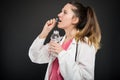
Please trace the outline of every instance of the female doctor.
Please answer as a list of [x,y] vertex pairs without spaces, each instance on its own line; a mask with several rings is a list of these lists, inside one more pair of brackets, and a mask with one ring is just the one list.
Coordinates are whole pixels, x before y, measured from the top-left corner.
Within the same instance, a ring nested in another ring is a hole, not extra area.
[[[50,31],[54,28],[56,24],[56,20],[54,18],[49,20],[46,22],[42,31],[39,35],[34,41],[31,46],[29,50],[29,56],[32,62],[41,64],[45,63],[49,63],[48,66],[45,77],[45,80],[94,80],[94,75],[95,59],[95,55],[97,51],[100,47],[101,34],[99,25],[94,11],[91,7],[86,7],[81,4],[81,3],[74,1],[70,2],[68,2],[62,9],[60,13],[58,15],[59,21],[57,26],[65,31],[65,34],[60,43],[57,43],[53,41],[50,41],[48,44],[44,45],[44,42]],[[58,56],[53,56],[52,53],[54,53]]]

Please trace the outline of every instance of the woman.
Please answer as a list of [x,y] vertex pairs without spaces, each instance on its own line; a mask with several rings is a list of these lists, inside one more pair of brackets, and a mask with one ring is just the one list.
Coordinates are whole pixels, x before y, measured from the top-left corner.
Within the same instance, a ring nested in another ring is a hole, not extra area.
[[[81,3],[74,1],[70,2],[68,2],[62,9],[62,10],[58,15],[59,21],[57,26],[65,31],[65,35],[60,42],[61,43],[57,43],[53,41],[50,41],[48,44],[44,45],[44,42],[46,38],[50,31],[54,28],[56,24],[56,20],[54,19],[48,20],[44,26],[43,30],[42,31],[38,37],[35,40],[31,46],[29,50],[29,56],[32,61],[32,62],[41,64],[44,63],[49,63],[48,66],[45,78],[45,80],[94,80],[94,73],[95,59],[95,55],[97,51],[100,47],[101,34],[99,26],[94,10],[90,7],[84,7]],[[52,53],[56,53],[58,55],[56,56],[52,56]]]

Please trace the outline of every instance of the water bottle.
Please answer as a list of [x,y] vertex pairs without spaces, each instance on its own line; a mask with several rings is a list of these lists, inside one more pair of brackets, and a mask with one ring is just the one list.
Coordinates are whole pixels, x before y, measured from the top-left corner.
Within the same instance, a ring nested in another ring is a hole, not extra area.
[[[59,31],[58,30],[54,30],[52,35],[51,36],[51,40],[56,42],[59,43],[61,39],[60,34],[59,36]],[[51,56],[57,57],[57,53],[53,53],[54,52],[50,53],[53,55]]]
[[51,36],[51,40],[57,42],[57,43],[60,42],[60,38],[59,31],[58,30],[54,30],[52,35]]

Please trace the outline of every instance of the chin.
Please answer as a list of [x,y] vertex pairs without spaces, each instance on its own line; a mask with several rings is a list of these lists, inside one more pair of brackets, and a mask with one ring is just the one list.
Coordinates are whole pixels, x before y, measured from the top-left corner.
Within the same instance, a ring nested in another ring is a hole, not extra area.
[[58,28],[63,29],[63,27],[58,25]]

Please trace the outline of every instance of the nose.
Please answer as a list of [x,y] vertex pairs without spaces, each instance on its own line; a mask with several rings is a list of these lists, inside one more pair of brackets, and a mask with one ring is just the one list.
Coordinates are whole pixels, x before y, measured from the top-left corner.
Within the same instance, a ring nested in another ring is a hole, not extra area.
[[61,11],[58,15],[58,17],[61,17]]

